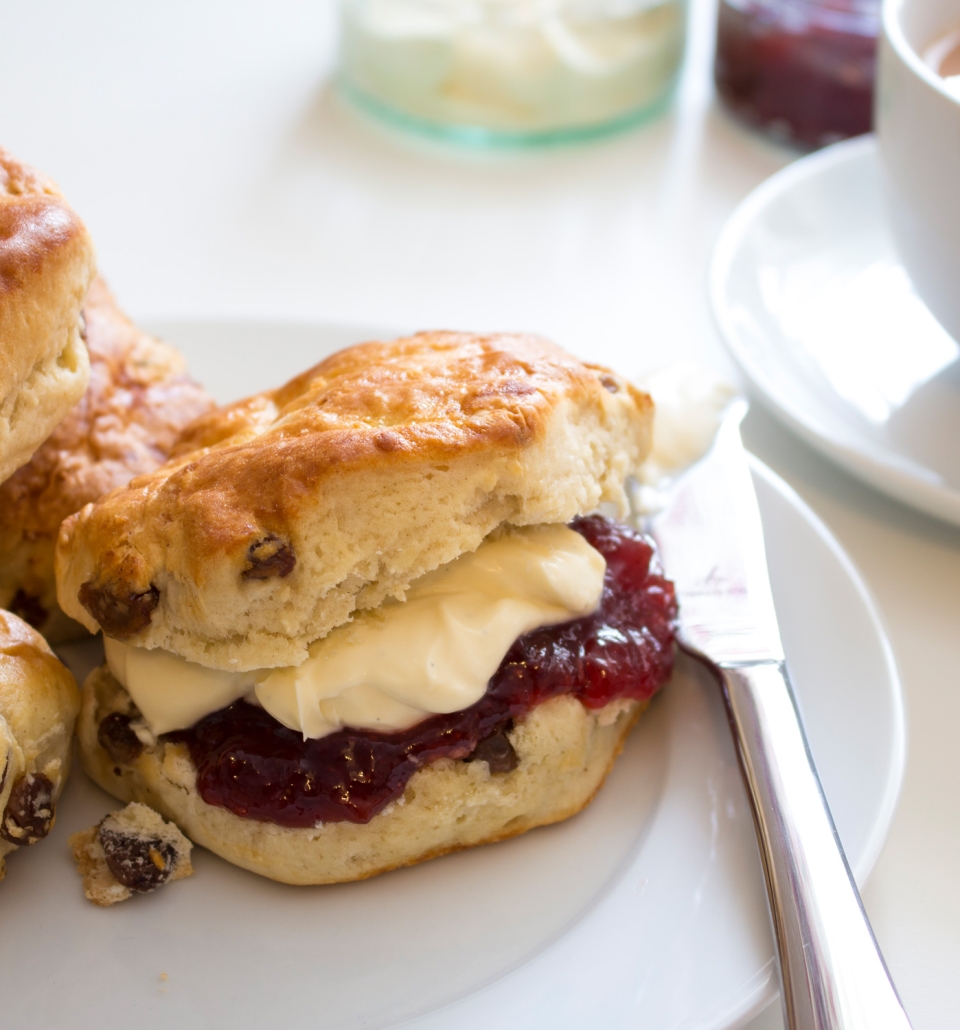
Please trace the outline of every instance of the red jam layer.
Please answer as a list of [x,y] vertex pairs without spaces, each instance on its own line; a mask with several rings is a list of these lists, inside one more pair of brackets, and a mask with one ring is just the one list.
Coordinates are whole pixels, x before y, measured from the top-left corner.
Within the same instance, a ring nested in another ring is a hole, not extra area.
[[600,609],[591,616],[527,633],[516,640],[493,677],[483,698],[466,710],[428,718],[405,732],[386,734],[345,729],[317,740],[305,740],[256,706],[241,701],[208,716],[189,729],[168,736],[187,745],[198,772],[198,792],[208,804],[222,806],[240,816],[292,827],[308,827],[323,822],[365,823],[402,794],[414,771],[440,758],[468,759],[481,741],[505,730],[514,720],[549,698],[572,692],[587,708],[601,708],[615,698],[647,699],[669,679],[673,664],[673,626],[677,608],[672,584],[661,575],[650,542],[627,527],[596,516],[577,519],[571,526],[606,558],[607,567]]

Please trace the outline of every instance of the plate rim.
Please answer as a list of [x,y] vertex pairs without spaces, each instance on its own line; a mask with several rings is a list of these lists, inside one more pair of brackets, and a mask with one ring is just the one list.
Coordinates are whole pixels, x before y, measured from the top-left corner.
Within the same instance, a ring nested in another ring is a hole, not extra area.
[[766,408],[803,440],[862,481],[911,508],[960,526],[960,491],[913,474],[870,445],[855,446],[839,441],[788,396],[776,388],[742,341],[731,316],[727,299],[731,268],[748,230],[774,202],[807,180],[828,175],[837,165],[877,159],[877,144],[873,133],[831,145],[818,152],[799,158],[762,182],[739,203],[722,228],[713,249],[708,269],[708,297],[714,323],[725,346]]

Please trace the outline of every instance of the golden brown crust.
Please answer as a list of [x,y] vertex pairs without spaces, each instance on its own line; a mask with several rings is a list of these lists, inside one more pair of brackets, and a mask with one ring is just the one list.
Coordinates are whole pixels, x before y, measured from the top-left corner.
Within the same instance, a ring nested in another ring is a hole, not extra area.
[[307,828],[291,828],[240,817],[225,809],[206,804],[196,791],[196,771],[185,745],[161,741],[133,751],[127,761],[116,762],[97,740],[99,723],[113,712],[132,713],[130,698],[105,667],[93,670],[84,685],[78,733],[82,766],[95,782],[114,796],[147,804],[178,825],[194,841],[231,862],[262,875],[291,884],[322,884],[363,879],[462,849],[508,839],[536,827],[567,819],[587,805],[605,780],[627,736],[648,702],[618,700],[599,710],[588,710],[569,694],[546,701],[518,720],[509,737],[518,761],[510,772],[493,773],[485,761],[466,762],[441,759],[415,772],[402,796],[366,824],[329,823]]
[[[102,278],[97,277],[92,284],[83,307],[91,372],[88,388],[81,399],[26,464],[0,486],[0,607],[8,607],[54,640],[66,639],[70,627],[57,606],[53,551],[62,519],[140,474],[151,472],[166,460],[181,429],[214,406],[212,398],[186,374],[184,359],[174,348],[142,331],[122,312]],[[71,623],[75,631],[86,632],[78,623]]]
[[51,180],[0,149],[0,481],[22,465],[83,393],[88,373],[86,354],[79,337],[79,309],[94,272],[94,251],[88,232]]
[[56,801],[62,790],[68,770],[73,727],[79,708],[79,692],[73,677],[54,655],[45,641],[34,629],[8,612],[0,611],[0,875],[5,854],[41,840],[53,825]]
[[[300,663],[310,642],[346,620],[357,607],[374,607],[390,594],[400,596],[411,579],[473,548],[498,525],[566,521],[606,500],[623,503],[622,482],[649,450],[652,403],[609,371],[584,365],[540,337],[432,332],[387,343],[367,343],[341,351],[280,388],[211,412],[184,431],[171,462],[65,521],[58,546],[58,582],[63,609],[93,630],[99,623],[93,613],[158,590],[158,603],[147,626],[115,620],[106,631],[151,646],[161,646],[208,665],[233,668]],[[273,541],[281,554],[261,573],[251,573],[254,557]],[[85,583],[88,606],[77,601]]]

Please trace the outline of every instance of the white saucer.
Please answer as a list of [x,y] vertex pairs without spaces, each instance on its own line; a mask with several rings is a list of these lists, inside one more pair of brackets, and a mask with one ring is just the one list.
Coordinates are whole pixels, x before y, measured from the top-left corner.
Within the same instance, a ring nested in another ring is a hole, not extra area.
[[960,346],[936,322],[914,292],[887,229],[880,192],[877,149],[872,136],[838,144],[793,163],[761,185],[738,208],[721,233],[712,262],[710,288],[713,311],[724,340],[761,399],[792,429],[828,456],[870,484],[912,506],[960,525]]
[[[428,1030],[509,1027],[718,1030],[740,1024],[773,998],[772,945],[754,834],[718,693],[713,683],[685,661],[639,725],[596,801],[576,819],[504,843],[468,851],[360,883],[320,888],[293,888],[263,880],[198,849],[195,877],[105,911],[85,902],[66,847],[67,835],[98,820],[115,803],[75,772],[50,839],[26,854],[11,856],[0,892],[0,965],[5,981],[3,1029],[50,1027],[98,1030],[106,1023],[146,1030],[304,1026],[341,1030],[399,1025]],[[783,637],[814,752],[852,866],[861,882],[875,861],[890,824],[903,772],[904,734],[901,694],[890,649],[861,581],[826,530],[782,482],[758,463],[755,473]],[[222,397],[266,386],[366,333],[330,327],[171,324],[167,332]],[[99,644],[75,646],[70,659],[90,666]]]

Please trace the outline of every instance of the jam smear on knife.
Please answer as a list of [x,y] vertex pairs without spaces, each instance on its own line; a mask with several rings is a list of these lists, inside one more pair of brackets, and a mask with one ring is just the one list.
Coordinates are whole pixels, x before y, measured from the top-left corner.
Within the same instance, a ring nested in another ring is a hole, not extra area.
[[420,768],[440,758],[465,759],[484,741],[542,702],[562,694],[572,693],[588,708],[598,709],[617,698],[647,699],[669,679],[673,664],[673,630],[677,607],[672,584],[661,575],[650,542],[630,528],[596,515],[577,519],[570,525],[606,558],[607,568],[600,608],[590,616],[529,632],[516,640],[492,678],[485,695],[471,707],[454,713],[432,716],[408,730],[390,734],[344,729],[317,740],[305,740],[256,706],[241,701],[208,716],[188,730],[170,734],[167,739],[186,743],[198,772],[197,785],[201,798],[241,816],[291,827],[308,827],[323,822],[347,821],[364,824],[402,794],[411,776]]

